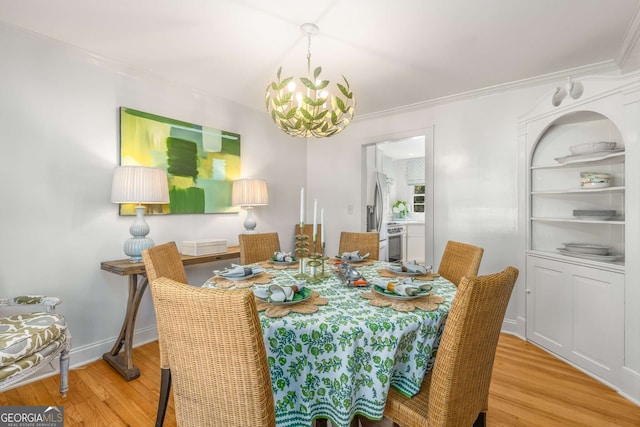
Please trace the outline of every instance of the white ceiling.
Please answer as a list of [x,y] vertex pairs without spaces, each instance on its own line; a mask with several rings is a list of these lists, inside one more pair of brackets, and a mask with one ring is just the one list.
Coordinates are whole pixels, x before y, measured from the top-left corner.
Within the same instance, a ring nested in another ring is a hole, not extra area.
[[502,84],[544,76],[562,81],[565,77],[626,66],[638,35],[638,0],[314,0],[116,0],[98,1],[76,0],[0,0],[0,21],[36,32],[87,50],[123,68],[151,74],[258,109],[264,109],[264,88],[274,78],[278,67],[283,66],[283,75],[306,75],[307,41],[298,27],[305,22],[317,23],[321,31],[311,41],[312,66],[322,65],[324,77],[334,80],[342,74],[347,78],[357,98],[356,117]]

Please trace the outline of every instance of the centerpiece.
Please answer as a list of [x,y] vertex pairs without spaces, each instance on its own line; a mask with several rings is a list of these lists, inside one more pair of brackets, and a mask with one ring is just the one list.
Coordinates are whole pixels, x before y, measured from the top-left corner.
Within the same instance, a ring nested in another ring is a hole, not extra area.
[[409,207],[406,201],[397,200],[394,204],[392,208],[393,218],[396,219],[403,219],[407,217],[409,213]]

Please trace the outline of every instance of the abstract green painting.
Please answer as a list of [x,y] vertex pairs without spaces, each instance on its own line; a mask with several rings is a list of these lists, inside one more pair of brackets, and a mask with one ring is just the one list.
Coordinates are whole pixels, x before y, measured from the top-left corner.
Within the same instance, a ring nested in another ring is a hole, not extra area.
[[[232,181],[240,177],[240,134],[233,133],[121,107],[120,112],[120,165],[137,165],[163,168],[167,171],[169,183],[170,205],[146,205],[145,214],[155,214],[235,213],[239,211],[238,207],[231,207],[231,195]],[[135,205],[122,204],[120,210],[120,215],[135,215]]]

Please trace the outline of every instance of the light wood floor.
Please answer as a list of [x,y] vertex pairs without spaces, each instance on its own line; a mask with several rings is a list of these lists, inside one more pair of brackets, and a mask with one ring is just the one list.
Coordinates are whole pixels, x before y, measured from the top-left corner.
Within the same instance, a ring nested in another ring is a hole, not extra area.
[[[486,422],[490,427],[507,426],[640,426],[640,407],[628,401],[607,387],[534,346],[510,335],[502,335],[498,347],[490,392],[489,409]],[[58,390],[59,384],[56,376],[0,393],[0,405],[64,405],[66,426],[153,426],[159,390],[158,346],[155,342],[134,349],[134,359],[141,372],[141,378],[127,382],[109,366],[101,360],[70,372],[70,390],[66,398],[60,398]],[[172,400],[167,415],[165,426],[171,427],[176,425]]]

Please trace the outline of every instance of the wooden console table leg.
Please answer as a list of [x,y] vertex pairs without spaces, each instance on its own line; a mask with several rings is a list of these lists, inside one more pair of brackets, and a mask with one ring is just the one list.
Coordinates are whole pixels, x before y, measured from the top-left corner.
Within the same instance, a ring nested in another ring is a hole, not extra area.
[[[140,376],[140,370],[133,364],[132,351],[133,335],[135,326],[135,322],[138,310],[142,297],[147,286],[148,281],[144,274],[139,286],[137,274],[133,274],[129,276],[129,293],[125,318],[119,335],[111,351],[103,355],[103,359],[109,364],[128,381],[136,378]],[[122,351],[122,354],[118,354]]]

